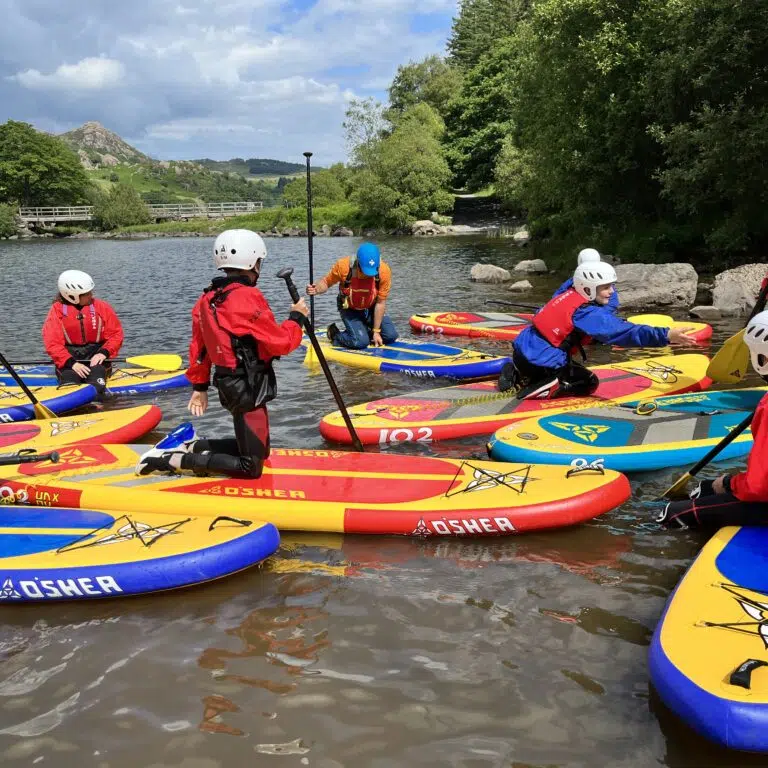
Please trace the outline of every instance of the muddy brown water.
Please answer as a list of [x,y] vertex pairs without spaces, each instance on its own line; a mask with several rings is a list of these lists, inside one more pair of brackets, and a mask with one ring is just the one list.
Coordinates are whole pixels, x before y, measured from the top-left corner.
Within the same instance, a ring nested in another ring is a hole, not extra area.
[[[102,602],[0,606],[0,759],[3,765],[212,768],[238,765],[390,768],[396,766],[537,767],[572,766],[768,766],[768,757],[744,756],[711,747],[665,711],[648,688],[647,645],[670,592],[707,537],[700,534],[658,531],[650,522],[655,499],[681,472],[673,469],[632,477],[633,500],[579,528],[491,540],[451,539],[426,540],[284,533],[280,552],[263,567],[208,585],[176,593]],[[126,326],[125,354],[187,350],[190,308],[212,274],[210,238],[0,243],[1,351],[11,358],[40,357],[40,328],[61,270],[80,267],[95,276],[97,294],[113,303]],[[397,239],[381,243],[396,278],[389,309],[403,337],[409,337],[408,317],[415,312],[484,308],[484,299],[511,297],[504,287],[470,283],[469,270],[477,260],[511,267],[522,254],[506,240],[456,238],[432,240]],[[323,448],[317,420],[335,406],[323,376],[307,372],[298,353],[279,361],[279,399],[271,407],[274,446]],[[272,239],[261,285],[279,317],[285,315],[289,295],[274,273],[292,264],[299,286],[307,279],[306,243],[301,239]],[[399,377],[333,367],[345,402],[353,403],[435,385]],[[455,456],[483,454],[485,438],[426,446],[394,446],[386,450]],[[186,392],[172,391],[155,396],[165,418],[148,442],[185,419]],[[315,243],[315,276],[357,245],[358,240],[318,239]],[[231,424],[218,404],[197,425],[202,434],[225,436]],[[533,276],[534,291],[520,300],[544,301],[558,280]],[[335,319],[332,296],[316,300],[319,327]],[[737,321],[715,323],[715,344],[737,330]],[[594,363],[618,359],[622,353],[604,349],[591,353]],[[479,341],[464,346],[505,352],[505,343]],[[126,397],[120,407],[148,401]]]

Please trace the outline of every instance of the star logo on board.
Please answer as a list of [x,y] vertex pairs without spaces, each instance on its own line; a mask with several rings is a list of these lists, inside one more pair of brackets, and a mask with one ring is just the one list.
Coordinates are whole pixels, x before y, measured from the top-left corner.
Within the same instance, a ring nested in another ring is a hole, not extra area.
[[709,621],[703,622],[703,626],[731,630],[759,637],[762,642],[764,649],[768,649],[768,603],[763,601],[767,596],[761,593],[752,591],[738,585],[722,583],[718,585],[733,597],[743,611],[752,621],[737,621],[719,622]]
[[470,492],[488,490],[501,486],[509,488],[519,493],[523,492],[529,478],[531,466],[522,468],[518,468],[506,473],[499,472],[495,470],[487,469],[474,468],[473,477],[464,490]]
[[389,415],[396,419],[400,419],[401,420],[407,418],[409,414],[419,410],[422,407],[414,403],[413,405],[397,405],[391,406],[387,409]]
[[5,580],[0,588],[0,600],[10,600],[21,599],[22,595],[17,591],[11,579],[9,578]]
[[563,422],[552,422],[552,426],[561,429],[586,442],[592,443],[596,442],[599,436],[610,430],[610,427],[605,425],[586,425]]
[[50,436],[57,436],[68,433],[77,429],[87,427],[98,422],[95,420],[85,420],[81,421],[65,421],[61,422],[53,421],[50,424]]
[[760,637],[763,642],[765,648],[768,649],[768,603],[760,602],[747,597],[742,597],[736,596],[735,598],[742,609],[749,617],[755,621],[754,634]]
[[175,529],[156,526],[151,526],[145,523],[139,522],[124,524],[116,532],[94,542],[94,545],[110,544],[127,541],[134,539],[140,539],[142,544],[147,545],[151,543],[156,539],[166,535],[178,533]]
[[61,451],[59,451],[60,460],[59,465],[66,465],[70,467],[79,466],[86,466],[90,464],[96,464],[100,463],[99,458],[92,456],[78,448],[74,448]]
[[418,523],[415,529],[411,533],[411,535],[416,536],[428,536],[432,533],[427,526],[422,517]]

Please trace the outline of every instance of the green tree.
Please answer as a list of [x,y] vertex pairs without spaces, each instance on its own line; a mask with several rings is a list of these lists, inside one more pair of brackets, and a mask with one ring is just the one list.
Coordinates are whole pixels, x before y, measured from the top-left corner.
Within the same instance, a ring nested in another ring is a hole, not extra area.
[[411,106],[423,102],[435,109],[443,118],[446,114],[449,102],[458,95],[461,89],[461,72],[457,67],[452,66],[439,56],[432,54],[421,61],[399,66],[395,76],[389,88],[390,115],[395,118]]
[[477,65],[486,54],[491,51],[499,40],[514,33],[519,22],[528,15],[533,5],[533,0],[460,0],[459,13],[453,20],[452,31],[447,44],[451,62],[465,71]]
[[87,202],[92,191],[90,182],[75,153],[63,142],[57,138],[37,131],[29,124],[10,120],[0,126],[0,201],[13,202],[25,206],[41,206],[78,204]]
[[123,183],[118,183],[106,194],[101,196],[96,202],[94,206],[93,220],[101,230],[111,230],[123,226],[148,223],[152,220],[148,208],[135,188]]
[[[312,196],[313,206],[324,206],[344,201],[345,197],[344,188],[336,175],[328,170],[322,169],[312,172]],[[284,188],[283,197],[285,201],[306,208],[307,202],[306,177],[298,177],[291,180]]]
[[17,234],[16,221],[15,217],[16,211],[15,207],[11,205],[0,204],[0,237],[9,237]]
[[348,157],[357,165],[365,165],[368,160],[367,155],[388,130],[389,124],[384,115],[384,109],[381,103],[371,97],[364,99],[351,99],[346,111],[343,126]]
[[406,110],[396,124],[391,133],[376,143],[367,153],[368,162],[356,177],[356,199],[365,218],[372,223],[403,227],[418,219],[428,217],[432,211],[445,212],[453,207],[453,198],[446,190],[451,176],[441,141],[444,125],[436,111],[424,102]]

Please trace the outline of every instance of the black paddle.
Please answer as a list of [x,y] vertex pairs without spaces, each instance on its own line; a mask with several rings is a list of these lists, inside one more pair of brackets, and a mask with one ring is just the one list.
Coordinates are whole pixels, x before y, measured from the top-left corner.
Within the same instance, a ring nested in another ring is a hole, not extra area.
[[[309,265],[309,283],[314,285],[313,268],[313,226],[312,203],[311,175],[310,160],[313,152],[303,152],[306,159],[306,181],[307,203],[307,234]],[[310,294],[310,321],[313,328],[315,324],[314,307],[314,296]]]
[[729,444],[737,437],[749,427],[754,417],[754,413],[751,413],[703,457],[676,481],[660,498],[685,498],[685,488],[689,481]]
[[[348,412],[333,377],[314,331],[312,324],[305,318],[305,327],[315,353],[325,375],[351,437],[354,448],[360,452],[364,452],[364,448],[355,430]],[[277,273],[277,277],[284,280],[294,303],[300,301],[300,295],[292,279],[293,268],[289,267],[281,270]]]
[[497,305],[513,307],[527,309],[535,312],[539,311],[542,307],[525,304],[514,302],[499,300],[487,300],[483,303],[488,304],[497,304]]
[[4,356],[0,353],[0,363],[5,367],[21,389],[30,400],[33,406],[35,418],[42,419],[56,419],[56,414],[37,400],[35,396]]
[[39,454],[35,451],[31,449],[24,449],[14,454],[10,454],[0,455],[0,466],[6,466],[24,463],[29,463],[45,461],[50,461],[53,463],[58,463],[60,457],[58,452],[54,451],[47,453]]

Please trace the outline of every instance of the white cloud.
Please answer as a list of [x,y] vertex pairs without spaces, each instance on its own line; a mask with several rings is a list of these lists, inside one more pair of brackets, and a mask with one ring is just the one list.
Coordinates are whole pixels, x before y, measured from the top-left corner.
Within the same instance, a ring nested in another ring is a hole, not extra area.
[[11,76],[25,87],[34,90],[51,90],[55,89],[84,90],[91,91],[112,87],[121,81],[125,72],[124,67],[120,61],[103,57],[87,57],[73,65],[63,64],[50,74],[43,74],[36,69],[29,69]]

